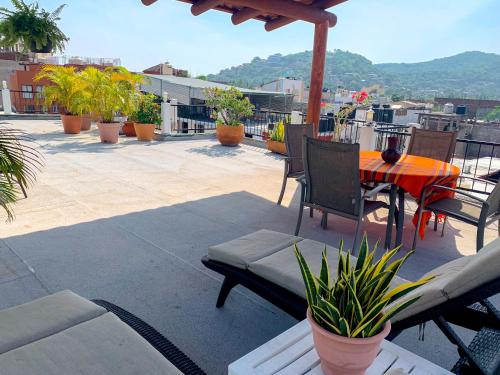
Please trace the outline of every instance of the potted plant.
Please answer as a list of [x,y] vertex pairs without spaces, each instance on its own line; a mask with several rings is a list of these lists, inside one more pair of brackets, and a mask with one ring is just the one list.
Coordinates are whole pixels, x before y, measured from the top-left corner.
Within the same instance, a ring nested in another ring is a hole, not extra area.
[[153,94],[140,94],[137,102],[137,106],[136,110],[133,114],[135,132],[139,141],[149,141],[153,140],[154,136],[155,127],[161,123],[160,105],[156,101],[156,96]]
[[135,121],[133,117],[135,111],[136,111],[141,95],[139,91],[138,92],[139,85],[145,83],[145,78],[140,75],[132,73],[123,68],[119,68],[119,74],[121,77],[122,84],[125,85],[125,89],[129,94],[124,97],[124,104],[121,111],[122,115],[126,116],[126,120],[123,122],[122,131],[128,137],[137,137],[134,124]]
[[237,146],[244,139],[244,127],[241,121],[244,117],[252,115],[254,107],[247,98],[243,96],[243,93],[232,86],[229,90],[225,90],[218,88],[210,88],[205,91],[207,105],[213,108],[212,116],[216,121],[216,132],[217,138],[222,145],[227,146]]
[[419,297],[410,298],[400,302],[402,297],[416,288],[430,281],[434,277],[426,277],[414,282],[405,283],[390,290],[392,280],[413,251],[389,264],[390,259],[398,252],[399,248],[386,252],[378,261],[374,261],[376,248],[370,252],[366,236],[363,239],[357,260],[352,260],[349,252],[343,254],[341,241],[339,253],[336,279],[331,279],[326,250],[323,251],[320,272],[318,276],[313,275],[305,259],[295,245],[295,252],[306,289],[306,297],[308,304],[307,318],[312,328],[314,344],[320,358],[323,371],[327,375],[363,375],[368,367],[372,364],[378,353],[381,342],[389,334],[391,326],[389,319],[415,302]]
[[55,50],[63,51],[65,47],[65,43],[69,40],[65,35],[58,27],[56,21],[60,20],[59,16],[65,4],[61,5],[52,12],[40,8],[37,2],[28,5],[22,0],[11,0],[15,10],[10,10],[3,7],[0,8],[0,36],[1,34],[0,44],[5,47],[9,47],[21,43],[25,50],[29,50],[35,53],[49,53]]
[[97,114],[100,120],[97,124],[102,143],[117,143],[119,134],[120,126],[119,122],[114,121],[115,114],[119,112],[125,108],[126,102],[131,95],[131,91],[134,90],[130,85],[124,83],[124,77],[121,73],[127,70],[123,68],[109,67],[103,70],[100,70],[94,67],[87,67],[82,74],[87,85],[86,91],[89,95],[89,103],[93,113]]
[[342,134],[345,130],[347,126],[347,122],[350,117],[359,106],[365,106],[369,104],[369,94],[365,91],[359,91],[361,92],[356,92],[352,95],[353,103],[347,104],[341,107],[341,108],[335,117],[335,123],[334,132],[332,137],[332,141],[339,142],[343,142]]
[[276,124],[270,133],[269,137],[266,141],[267,149],[275,153],[286,155],[287,153],[286,146],[284,142],[284,131],[285,123],[283,120]]
[[87,85],[83,79],[81,74],[77,72],[75,67],[45,65],[35,77],[36,82],[44,80],[50,83],[45,85],[40,95],[36,100],[41,99],[48,107],[54,103],[58,104],[64,131],[67,134],[78,134],[81,129],[83,119],[82,114],[88,110],[88,97],[89,93],[86,91]]

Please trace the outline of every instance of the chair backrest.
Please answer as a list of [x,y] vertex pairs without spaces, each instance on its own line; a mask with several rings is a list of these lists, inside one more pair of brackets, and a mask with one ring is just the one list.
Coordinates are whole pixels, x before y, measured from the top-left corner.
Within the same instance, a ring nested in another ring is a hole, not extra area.
[[397,315],[393,321],[397,321],[426,312],[431,313],[434,308],[450,300],[460,300],[467,296],[468,301],[463,300],[465,307],[476,299],[487,298],[500,292],[500,237],[485,245],[477,254],[458,258],[434,269],[425,275],[436,277],[428,283],[412,291],[396,303],[418,296],[421,297],[412,305]]
[[488,216],[491,216],[496,214],[500,214],[500,182],[497,182],[494,188],[490,194],[487,199],[489,206],[488,212]]
[[300,173],[304,171],[303,160],[303,149],[302,144],[304,136],[312,137],[313,128],[312,124],[288,124],[284,126],[285,132],[285,143],[289,160],[289,168],[288,173],[293,174]]
[[361,196],[359,165],[359,156],[360,148],[359,144],[348,144],[325,141],[304,137],[303,147],[304,149],[304,170],[307,183],[306,196],[307,202],[337,211],[354,216],[359,216],[359,207]]
[[457,132],[453,131],[440,131],[419,129],[415,128],[412,128],[412,132],[407,154],[412,155],[426,157],[446,162],[450,162],[454,152],[456,143]]

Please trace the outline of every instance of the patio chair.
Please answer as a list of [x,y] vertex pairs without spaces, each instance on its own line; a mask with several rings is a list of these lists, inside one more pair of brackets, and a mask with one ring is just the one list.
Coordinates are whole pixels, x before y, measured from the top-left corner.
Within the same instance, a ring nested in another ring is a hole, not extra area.
[[[442,214],[475,226],[477,227],[476,242],[476,251],[479,251],[484,246],[484,234],[486,226],[498,220],[499,224],[498,232],[500,237],[500,185],[498,182],[490,193],[483,193],[488,195],[488,199],[484,199],[463,190],[439,185],[434,185],[426,187],[422,192],[417,226],[418,229],[422,219],[424,209],[431,211],[437,216]],[[445,190],[455,193],[453,198],[445,198],[424,206],[424,201],[430,189]],[[492,184],[489,181],[471,177],[461,176],[462,179],[469,179],[487,184]],[[415,250],[417,242],[418,231],[416,230],[414,236],[413,247]],[[445,224],[443,223],[443,233]]]
[[359,154],[360,148],[359,144],[349,144],[325,141],[304,137],[303,147],[304,165],[305,176],[299,180],[301,184],[301,199],[295,235],[299,234],[304,206],[321,210],[323,214],[322,225],[326,228],[327,214],[331,213],[357,221],[352,250],[355,251],[360,236],[363,218],[367,215],[381,208],[389,208],[388,204],[382,201],[370,200],[381,190],[388,188],[391,184],[381,184],[372,190],[362,194],[359,171]]
[[302,144],[304,135],[312,137],[313,126],[310,124],[289,124],[284,127],[285,131],[285,143],[287,151],[287,155],[285,158],[284,173],[281,191],[278,200],[277,204],[281,205],[285,190],[288,178],[296,178],[303,176],[304,172],[302,152],[303,152]]
[[176,347],[156,330],[130,313],[108,302],[100,300],[89,301],[69,291],[62,291],[24,304],[0,311],[0,372],[4,375],[43,375],[47,374],[58,375],[96,374],[102,375],[127,374],[158,374],[173,375],[186,374],[201,375],[206,374]]
[[457,136],[458,133],[454,131],[439,131],[419,129],[413,127],[409,144],[407,154],[411,155],[420,156],[442,161],[449,163],[453,155],[455,149]]
[[[432,270],[426,275],[435,275],[434,279],[427,284],[411,292],[405,298],[421,296],[418,301],[392,319],[391,339],[405,329],[433,320],[452,343],[457,346],[461,357],[455,368],[458,374],[465,366],[472,367],[472,373],[494,375],[500,371],[500,314],[487,299],[500,293],[500,238],[497,238],[476,254],[455,259]],[[203,265],[225,276],[216,304],[218,308],[223,306],[232,288],[239,284],[247,288],[283,310],[298,320],[305,319],[307,307],[304,284],[293,250],[294,244],[298,246],[314,273],[318,274],[321,263],[322,251],[326,248],[323,243],[291,235],[265,230],[261,230],[237,239],[209,248],[208,255],[202,258]],[[474,330],[477,334],[468,347],[449,325],[450,323]],[[326,245],[332,274],[335,274],[338,254],[338,249]],[[393,286],[406,282],[403,278],[396,277]]]

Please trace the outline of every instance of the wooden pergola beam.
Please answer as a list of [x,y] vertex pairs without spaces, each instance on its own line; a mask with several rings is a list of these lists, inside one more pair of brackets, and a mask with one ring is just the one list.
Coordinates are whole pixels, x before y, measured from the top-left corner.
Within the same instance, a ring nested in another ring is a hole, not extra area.
[[217,0],[199,0],[191,6],[191,13],[195,16],[197,16],[209,10],[214,8],[223,3],[223,1]]
[[313,55],[308,103],[307,112],[307,123],[312,124],[314,137],[317,137],[319,129],[319,123],[320,119],[324,72],[326,59],[328,32],[329,26],[327,22],[320,24],[316,24],[315,27],[313,51]]
[[288,0],[226,0],[225,3],[242,7],[249,7],[261,11],[261,13],[266,13],[282,15],[297,20],[301,20],[317,24],[331,21],[334,25],[336,22],[336,16],[333,14],[324,10],[301,3]]
[[[291,18],[283,16],[280,16],[270,21],[266,22],[265,26],[265,30],[269,32],[281,27],[285,26],[296,21],[296,19]],[[311,6],[321,9],[326,9],[340,4],[348,0],[316,0],[315,2],[311,2]],[[335,23],[330,23],[330,27],[333,27],[337,24],[335,19]]]
[[244,22],[256,17],[261,14],[261,11],[256,9],[245,7],[244,7],[232,15],[231,20],[234,25],[237,25]]

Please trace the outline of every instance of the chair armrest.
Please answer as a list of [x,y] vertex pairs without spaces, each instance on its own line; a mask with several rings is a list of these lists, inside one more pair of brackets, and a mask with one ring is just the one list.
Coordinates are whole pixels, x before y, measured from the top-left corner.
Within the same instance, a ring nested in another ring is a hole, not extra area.
[[423,196],[430,189],[437,189],[446,190],[452,192],[456,194],[462,195],[482,203],[483,204],[489,205],[489,203],[485,200],[477,197],[469,193],[464,192],[463,190],[451,188],[446,186],[438,185],[431,185],[426,187],[423,191]]
[[368,191],[365,191],[365,193],[362,198],[364,199],[371,198],[372,198],[377,194],[383,190],[391,187],[391,184],[389,183],[382,183],[384,184],[380,184],[373,189]]
[[475,181],[482,182],[482,183],[495,185],[495,183],[491,181],[486,180],[481,178],[473,177],[462,175],[461,175],[457,178],[462,179],[469,179]]

